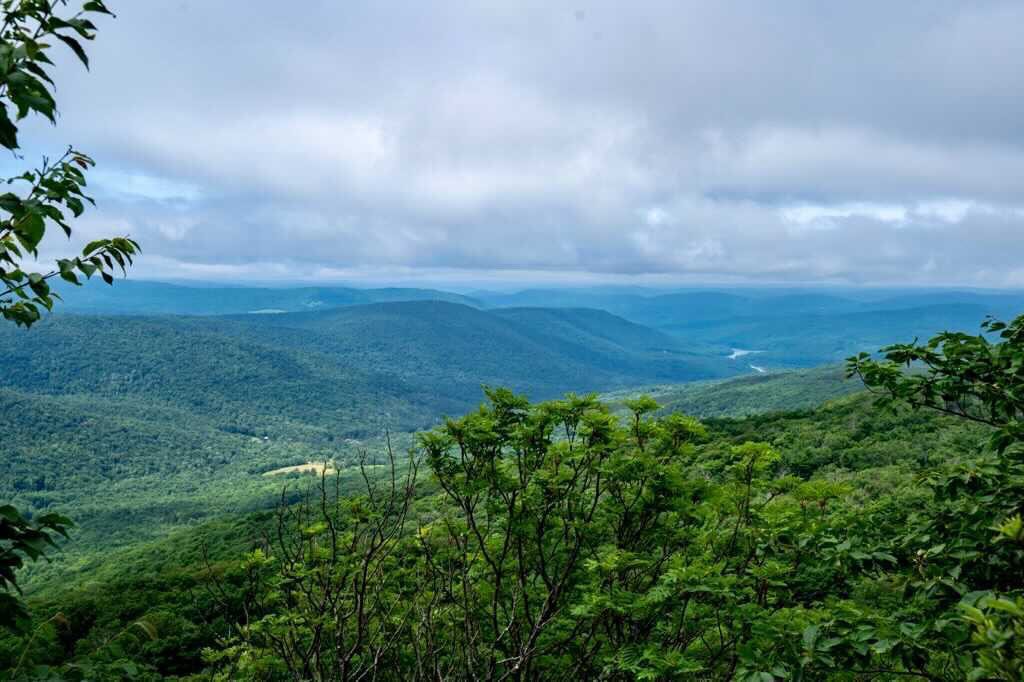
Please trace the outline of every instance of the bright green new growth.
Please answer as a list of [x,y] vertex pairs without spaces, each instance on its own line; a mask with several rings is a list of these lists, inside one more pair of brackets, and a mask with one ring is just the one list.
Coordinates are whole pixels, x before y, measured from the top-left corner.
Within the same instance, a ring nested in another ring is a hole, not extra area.
[[[932,482],[939,508],[923,529],[936,545],[917,553],[919,571],[929,594],[941,592],[943,583],[956,589],[962,598],[959,604],[962,618],[972,626],[971,642],[977,649],[976,665],[970,672],[971,679],[1019,679],[1024,673],[1024,534],[1021,519],[1024,508],[1024,314],[1007,323],[990,318],[982,323],[982,334],[943,332],[925,343],[897,344],[883,349],[884,360],[878,361],[863,353],[848,360],[848,375],[860,377],[869,389],[883,394],[883,401],[932,410],[991,427],[990,453]],[[973,572],[980,580],[973,591],[965,578]]]

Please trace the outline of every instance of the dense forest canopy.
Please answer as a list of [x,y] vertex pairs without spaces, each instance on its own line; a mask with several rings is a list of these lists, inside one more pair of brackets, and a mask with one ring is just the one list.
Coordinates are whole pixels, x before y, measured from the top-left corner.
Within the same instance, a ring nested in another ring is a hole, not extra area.
[[[356,455],[340,472],[291,479],[276,512],[219,520],[94,561],[69,584],[52,582],[33,598],[40,616],[32,637],[4,640],[10,667],[20,675],[79,674],[113,679],[206,676],[224,679],[503,678],[673,679],[697,674],[717,679],[847,679],[844,675],[933,679],[1015,679],[1021,665],[1023,531],[1019,518],[1024,482],[1013,395],[981,391],[965,370],[1007,387],[1019,384],[1021,318],[1007,327],[988,325],[999,339],[958,334],[925,346],[895,346],[882,362],[856,357],[849,367],[889,399],[888,407],[864,391],[813,409],[700,421],[673,411],[657,417],[659,405],[648,396],[624,397],[615,412],[592,396],[533,404],[505,389],[488,390],[486,405],[423,434],[404,456],[386,441],[381,456]],[[752,390],[733,381],[700,389],[710,397],[718,387],[742,412]],[[960,411],[932,398],[932,387],[951,381],[963,392]],[[929,353],[926,373],[893,373],[911,355]],[[781,378],[759,384],[766,400],[792,395]],[[986,423],[960,416],[967,409],[1001,417]]]

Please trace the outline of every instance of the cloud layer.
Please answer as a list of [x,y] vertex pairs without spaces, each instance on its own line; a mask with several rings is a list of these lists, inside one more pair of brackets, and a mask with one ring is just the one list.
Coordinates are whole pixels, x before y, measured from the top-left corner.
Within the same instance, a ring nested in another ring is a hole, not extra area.
[[323,0],[302,3],[195,1],[121,4],[118,20],[103,23],[88,76],[68,61],[58,83],[63,116],[59,127],[32,126],[31,151],[55,150],[69,140],[93,153],[102,164],[93,181],[102,206],[81,223],[81,236],[128,231],[145,245],[142,273],[159,276],[288,279],[493,276],[539,279],[814,281],[1024,286],[1024,88],[1023,5],[1013,1],[825,4],[817,2],[581,2],[575,7],[542,2],[339,3]]

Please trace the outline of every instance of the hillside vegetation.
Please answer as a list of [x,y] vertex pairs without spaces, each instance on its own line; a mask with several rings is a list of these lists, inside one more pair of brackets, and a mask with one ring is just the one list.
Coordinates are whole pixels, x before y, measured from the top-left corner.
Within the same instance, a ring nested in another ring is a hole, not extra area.
[[367,435],[385,425],[406,430],[430,426],[440,415],[460,413],[478,402],[480,385],[508,385],[544,399],[569,390],[583,391],[659,380],[680,381],[730,375],[736,371],[724,358],[689,353],[680,342],[663,338],[646,348],[642,344],[643,329],[618,319],[598,342],[576,313],[565,313],[565,324],[558,329],[548,324],[546,313],[512,319],[456,304],[431,301],[358,306],[322,312],[228,318],[56,316],[39,324],[28,338],[15,329],[0,329],[0,344],[9,349],[0,359],[0,387],[54,395],[84,394],[117,398],[136,396],[216,417],[221,428],[265,435],[268,429],[303,430],[309,425],[344,436]]
[[[587,677],[601,670],[617,670],[621,678],[683,670],[717,670],[713,679],[727,679],[730,667],[745,675],[761,671],[783,680],[798,671],[820,680],[837,666],[880,667],[925,644],[918,634],[899,631],[920,605],[893,610],[900,599],[887,582],[912,564],[918,541],[889,534],[892,528],[914,524],[913,507],[929,503],[929,486],[918,481],[922,472],[968,462],[989,431],[949,417],[901,409],[880,420],[875,401],[862,393],[814,410],[707,422],[707,433],[695,422],[623,418],[622,445],[632,454],[609,469],[607,485],[625,487],[604,503],[628,502],[648,484],[663,491],[641,506],[634,524],[610,527],[591,519],[581,526],[567,524],[588,508],[587,487],[577,489],[578,501],[542,523],[544,506],[515,507],[526,532],[565,527],[571,542],[587,547],[564,587],[566,601],[537,647],[569,646],[564,656],[539,658],[529,664],[551,675],[551,665]],[[182,676],[219,669],[224,679],[264,678],[263,666],[278,666],[290,636],[308,637],[306,618],[315,617],[320,570],[347,571],[347,558],[329,553],[303,570],[282,552],[304,552],[302,541],[276,547],[276,528],[314,528],[319,521],[317,479],[307,479],[313,498],[301,517],[263,513],[218,521],[93,560],[80,578],[33,597],[36,611],[65,613],[64,625],[47,627],[30,652],[34,661],[59,666],[71,650],[82,665],[105,671],[116,660],[130,660],[141,675]],[[420,565],[414,546],[424,540],[432,553],[445,551],[445,524],[464,517],[459,504],[462,469],[441,457],[462,429],[500,428],[503,421],[582,408],[578,447],[593,442],[599,411],[594,403],[569,401],[533,408],[516,417],[525,404],[499,392],[492,407],[445,427],[423,442],[422,451],[443,488],[426,484],[408,504],[406,528],[383,546],[383,558],[369,565],[372,599],[403,599],[386,607],[401,615],[437,599],[446,564]],[[373,647],[392,635],[401,637],[385,649],[389,666],[415,666],[415,639],[442,638],[450,643],[435,652],[453,673],[462,664],[447,657],[467,645],[455,605],[437,612],[445,624],[399,618],[389,630],[371,630]],[[480,564],[482,585],[502,588],[500,606],[528,622],[537,617],[518,596],[514,559],[508,574],[496,575]],[[540,556],[525,535],[526,564],[542,597],[541,560],[564,569],[569,548],[545,545]],[[344,521],[353,510],[343,501],[359,480],[343,475],[342,496],[336,504],[331,482],[324,492],[334,523],[361,538],[360,522]],[[606,619],[628,625],[620,645],[602,635],[598,648],[575,652],[574,642],[592,628],[603,632]],[[276,602],[278,570],[299,590],[311,588],[310,602],[295,595]],[[493,595],[484,590],[458,595],[486,613]],[[681,604],[689,604],[681,636],[657,625],[679,618]],[[729,633],[749,632],[741,651],[717,634],[720,627]],[[831,641],[837,637],[862,637],[867,653]],[[108,646],[100,644],[138,621],[146,626]],[[506,513],[499,490],[483,489],[498,515]],[[476,459],[490,437],[479,431],[471,447]],[[835,621],[836,607],[822,589],[844,600],[842,621]],[[396,521],[388,515],[366,517],[367,528]],[[757,504],[746,511],[744,490],[755,485]],[[646,456],[634,450],[643,433],[651,439]],[[643,628],[645,649],[633,651],[636,628]],[[678,455],[659,454],[672,440],[678,438]],[[564,435],[546,446],[567,453]],[[670,489],[686,496],[686,504],[671,503]],[[398,501],[379,487],[380,505]],[[482,629],[477,636],[498,639],[500,631]],[[513,655],[519,645],[513,640],[500,656]],[[227,648],[220,632],[236,631]],[[635,401],[632,410],[651,409],[645,401]],[[559,633],[584,630],[568,641]],[[292,608],[298,620],[280,620]],[[723,646],[736,657],[716,656]],[[598,519],[613,512],[601,505]],[[664,564],[666,542],[673,555]]]
[[861,382],[847,378],[844,368],[836,366],[809,369],[776,371],[718,381],[695,382],[683,384],[645,386],[641,388],[604,393],[603,397],[615,409],[621,411],[625,409],[624,401],[645,394],[655,398],[662,406],[661,413],[681,412],[702,418],[726,416],[741,416],[773,412],[780,412],[814,408],[829,400],[864,390]]
[[[860,355],[849,366],[890,399],[888,407],[835,367],[734,376],[747,362],[595,309],[518,307],[488,309],[430,300],[348,306],[300,313],[220,316],[52,316],[26,332],[1,329],[0,421],[6,434],[3,494],[30,518],[67,513],[79,524],[55,560],[20,573],[36,619],[32,636],[0,638],[0,665],[29,680],[78,674],[86,679],[355,679],[379,670],[439,669],[443,676],[499,677],[517,669],[527,678],[667,679],[698,672],[714,679],[841,679],[850,671],[951,680],[1016,668],[1014,611],[1024,557],[1017,520],[1022,480],[1015,426],[1021,407],[993,388],[1014,380],[1020,326],[989,325],[983,336],[945,335],[933,347],[896,346],[885,364]],[[925,360],[931,372],[904,374],[901,366]],[[579,394],[610,387],[609,404]],[[949,360],[937,352],[944,342],[957,351]],[[852,314],[890,319],[885,312]]]
[[230,511],[265,508],[273,504],[283,483],[262,473],[327,460],[350,466],[364,448],[378,449],[387,430],[401,448],[410,442],[410,432],[434,426],[443,416],[464,413],[480,402],[482,385],[507,385],[541,398],[611,386],[723,376],[734,370],[724,358],[687,352],[676,339],[597,310],[512,310],[494,314],[457,304],[425,301],[357,306],[310,313],[230,317],[133,317],[53,316],[30,331],[0,328],[0,426],[6,435],[0,485],[3,497],[33,515],[56,510],[71,516],[79,527],[61,559],[51,566],[35,566],[27,575],[29,586],[88,561],[96,551],[162,535]]

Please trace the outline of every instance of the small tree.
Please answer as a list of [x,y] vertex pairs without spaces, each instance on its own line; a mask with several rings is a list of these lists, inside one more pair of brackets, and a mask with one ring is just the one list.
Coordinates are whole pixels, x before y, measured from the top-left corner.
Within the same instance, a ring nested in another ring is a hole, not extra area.
[[[969,632],[974,656],[965,672],[972,679],[1021,679],[1024,675],[1024,532],[1021,519],[1024,512],[1024,376],[1024,314],[1007,323],[990,318],[983,322],[981,335],[945,331],[924,343],[897,344],[882,349],[883,359],[877,360],[865,353],[848,359],[848,375],[860,377],[868,388],[887,400],[943,413],[992,427],[990,446],[979,459],[957,464],[929,479],[934,500],[907,534],[920,545],[915,558],[919,578],[910,587],[928,595],[942,607],[936,621],[949,620],[948,612],[960,613],[960,633]],[[951,596],[940,598],[942,583],[957,587]],[[931,647],[955,650],[957,644],[942,640]]]
[[[85,193],[87,171],[95,164],[91,158],[71,146],[57,159],[44,158],[39,166],[6,180],[10,189],[0,195],[0,314],[7,320],[27,328],[40,319],[43,310],[51,310],[59,295],[51,289],[49,282],[54,276],[79,286],[82,277],[97,275],[111,285],[116,268],[124,272],[140,247],[128,237],[95,240],[86,245],[79,257],[56,260],[52,267],[36,272],[29,262],[38,259],[38,250],[48,231],[57,226],[68,238],[73,233],[69,220],[78,217],[93,200]],[[55,125],[57,115],[50,49],[58,42],[65,44],[88,69],[88,58],[81,42],[94,39],[96,28],[89,16],[112,14],[101,0],[88,0],[72,14],[67,0],[1,0],[0,11],[0,145],[19,159],[19,123],[31,114],[41,115]],[[31,520],[7,504],[0,507],[0,626],[11,627],[26,617],[24,607],[12,592],[17,591],[16,572],[26,560],[36,560],[55,544],[56,534],[64,535],[71,521],[53,513]]]

